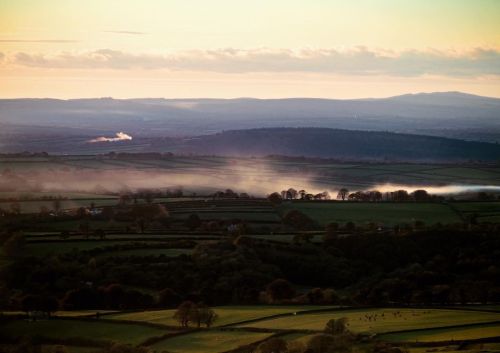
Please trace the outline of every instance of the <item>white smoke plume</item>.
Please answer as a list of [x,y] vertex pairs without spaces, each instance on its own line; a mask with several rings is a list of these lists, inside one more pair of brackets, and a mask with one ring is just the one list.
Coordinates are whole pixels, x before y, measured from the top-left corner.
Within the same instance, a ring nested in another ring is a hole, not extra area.
[[116,137],[99,137],[88,141],[91,143],[102,142],[113,142],[130,140],[134,139],[129,135],[123,132],[117,132],[115,136]]

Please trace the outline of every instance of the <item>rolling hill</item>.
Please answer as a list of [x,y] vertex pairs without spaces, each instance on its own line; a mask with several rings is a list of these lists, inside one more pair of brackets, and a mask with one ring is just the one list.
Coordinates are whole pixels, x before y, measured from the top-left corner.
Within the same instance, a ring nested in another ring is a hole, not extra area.
[[483,97],[456,92],[442,92],[405,95],[381,99],[360,99],[342,100],[301,98],[283,99],[254,99],[250,98],[230,99],[131,99],[120,100],[108,98],[63,100],[49,99],[0,99],[0,130],[13,129],[20,134],[37,128],[49,129],[66,134],[100,134],[124,131],[135,136],[160,137],[205,135],[230,130],[277,127],[318,127],[354,130],[384,131],[428,135],[492,142],[500,142],[500,99]]

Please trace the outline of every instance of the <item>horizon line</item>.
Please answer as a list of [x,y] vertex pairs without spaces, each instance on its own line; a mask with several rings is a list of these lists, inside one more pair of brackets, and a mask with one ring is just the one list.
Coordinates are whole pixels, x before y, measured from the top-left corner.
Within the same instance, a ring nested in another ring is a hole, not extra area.
[[370,100],[387,99],[405,96],[430,95],[433,94],[459,94],[492,99],[500,99],[500,96],[487,96],[461,91],[419,91],[421,92],[412,93],[412,92],[395,95],[380,97],[369,97],[347,98],[317,97],[293,96],[274,98],[253,97],[243,96],[226,98],[228,97],[182,97],[176,98],[147,96],[141,97],[116,98],[112,96],[90,97],[57,98],[55,97],[0,97],[0,100],[27,100],[31,99],[36,100],[58,100],[62,101],[79,100],[102,100],[106,99],[113,100],[129,100],[152,99],[177,100],[258,100],[281,100],[304,99],[327,100]]

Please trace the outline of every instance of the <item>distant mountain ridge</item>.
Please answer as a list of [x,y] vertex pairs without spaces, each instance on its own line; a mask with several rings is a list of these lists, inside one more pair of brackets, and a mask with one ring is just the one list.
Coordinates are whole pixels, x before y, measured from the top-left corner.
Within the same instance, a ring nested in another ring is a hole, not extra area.
[[353,130],[382,131],[438,136],[490,142],[500,142],[500,99],[477,96],[458,92],[412,94],[378,99],[352,99],[346,100],[305,98],[265,99],[242,98],[234,99],[174,99],[150,98],[121,100],[108,98],[63,100],[49,99],[0,99],[0,128],[9,126],[21,133],[36,126],[50,128],[70,134],[79,134],[83,131],[100,134],[124,131],[134,136],[153,137],[206,135],[228,130],[280,127],[317,127]]

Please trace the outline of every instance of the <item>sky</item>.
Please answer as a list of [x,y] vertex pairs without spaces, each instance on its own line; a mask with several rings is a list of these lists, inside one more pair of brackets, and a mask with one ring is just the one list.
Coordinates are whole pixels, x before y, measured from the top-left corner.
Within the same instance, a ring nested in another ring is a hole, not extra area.
[[227,98],[240,97],[274,98],[291,97],[351,98],[382,97],[408,93],[443,91],[459,91],[500,98],[500,0],[210,0],[0,0],[0,98],[35,97],[69,98],[92,97],[164,97],[168,98],[201,97]]

